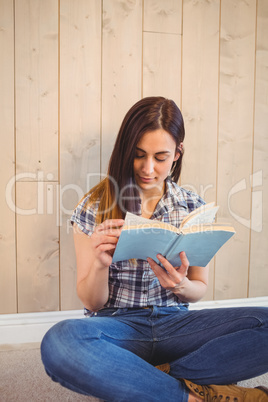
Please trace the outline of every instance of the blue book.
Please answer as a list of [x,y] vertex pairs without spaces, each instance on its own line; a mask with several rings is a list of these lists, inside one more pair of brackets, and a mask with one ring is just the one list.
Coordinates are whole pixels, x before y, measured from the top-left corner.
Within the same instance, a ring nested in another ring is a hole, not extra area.
[[225,224],[214,223],[216,213],[219,208],[211,203],[200,207],[190,213],[182,222],[179,228],[160,221],[148,219],[129,213],[126,214],[125,222],[113,256],[113,262],[115,262],[132,259],[141,259],[146,260],[148,256],[159,263],[156,254],[161,254],[174,266],[181,265],[179,253],[184,250],[191,266],[206,266],[215,255],[220,248],[234,235],[235,231],[233,227]]

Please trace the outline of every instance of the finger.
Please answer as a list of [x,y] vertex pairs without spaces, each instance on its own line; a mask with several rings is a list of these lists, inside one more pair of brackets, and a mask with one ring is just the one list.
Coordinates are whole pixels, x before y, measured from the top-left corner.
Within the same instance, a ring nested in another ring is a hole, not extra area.
[[107,219],[98,226],[101,227],[105,229],[110,228],[117,228],[123,226],[125,222],[123,219]]
[[185,276],[187,276],[189,264],[188,266],[188,260],[185,253],[183,252],[182,251],[183,264],[179,267],[173,267],[171,263],[164,257],[160,254],[157,255],[157,257],[168,273],[170,277],[170,278],[173,282],[178,283],[182,281]]
[[182,265],[176,269],[176,273],[180,275],[180,277],[184,277],[187,276],[188,272],[188,267],[183,265]]
[[165,275],[167,275],[166,273],[152,258],[148,257],[147,260],[150,265],[151,268],[155,274],[158,278],[165,273]]
[[120,219],[116,220],[107,220],[96,226],[94,230],[95,233],[101,233],[105,234],[119,237],[121,233],[122,227],[124,223],[124,220],[118,220]]
[[176,272],[180,274],[180,275],[185,277],[188,274],[189,262],[185,252],[180,252],[179,256],[180,256],[181,261],[181,265],[177,268],[176,267]]
[[160,254],[157,254],[157,257],[160,262],[169,273],[171,274],[175,272],[176,272],[176,270],[172,265],[165,257]]
[[167,259],[160,254],[157,255],[157,257],[161,263],[170,274],[174,273],[174,269],[176,271],[180,270],[180,272],[183,272],[185,270],[187,271],[189,267],[189,262],[185,252],[180,252],[179,257],[180,255],[181,262],[181,266],[179,267],[173,267]]
[[162,270],[163,272],[163,270],[152,258],[148,257],[147,260],[153,270],[156,271],[154,270],[158,271]]
[[118,241],[118,237],[114,236],[105,235],[103,234],[99,234],[93,233],[91,237],[91,238],[93,242],[94,247],[98,248],[100,245],[105,244],[109,244],[116,245]]
[[106,229],[108,230],[104,230],[97,232],[97,234],[109,236],[116,237],[118,239],[120,236],[122,229]]
[[151,268],[158,279],[162,287],[163,286],[165,288],[174,286],[174,280],[172,280],[172,279],[169,273],[168,273],[161,267],[152,259],[148,257],[147,260],[151,267]]
[[98,250],[102,252],[114,250],[116,246],[116,244],[107,243],[107,244],[102,243],[98,248]]
[[189,261],[187,257],[185,252],[183,251],[179,254],[181,261],[181,266],[187,267],[188,270],[189,265]]

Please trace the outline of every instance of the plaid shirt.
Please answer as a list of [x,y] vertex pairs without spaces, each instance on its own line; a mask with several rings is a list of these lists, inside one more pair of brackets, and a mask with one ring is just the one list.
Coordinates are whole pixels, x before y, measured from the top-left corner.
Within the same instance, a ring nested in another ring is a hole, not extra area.
[[[172,292],[163,288],[160,284],[158,279],[151,269],[147,261],[137,259],[133,259],[110,264],[109,270],[109,299],[104,307],[118,307],[122,308],[141,307],[145,307],[150,305],[165,306],[177,306],[181,303],[178,297]],[[161,221],[169,223],[179,228],[182,219],[192,211],[205,203],[201,197],[190,191],[185,190],[169,180],[166,180],[166,192],[158,203],[151,218]],[[87,209],[83,208],[88,199],[87,196],[76,208],[73,213],[71,219],[71,223],[76,223],[83,232],[90,236],[93,232],[96,225],[95,220],[98,207],[98,202]]]

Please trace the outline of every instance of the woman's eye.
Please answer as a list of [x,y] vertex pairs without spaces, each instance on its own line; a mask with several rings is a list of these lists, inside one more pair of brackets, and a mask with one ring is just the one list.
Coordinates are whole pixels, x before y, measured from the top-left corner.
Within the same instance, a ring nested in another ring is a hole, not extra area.
[[[159,162],[163,162],[166,161],[166,158],[155,157],[155,160]],[[136,154],[135,157],[136,159],[140,159],[145,157],[145,155]]]
[[164,162],[166,159],[165,157],[164,159],[158,158],[156,157],[155,159],[160,162]]

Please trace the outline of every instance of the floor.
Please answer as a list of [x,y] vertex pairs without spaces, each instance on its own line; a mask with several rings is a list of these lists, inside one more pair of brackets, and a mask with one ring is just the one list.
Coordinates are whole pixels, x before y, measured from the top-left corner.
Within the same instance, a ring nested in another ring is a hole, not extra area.
[[[40,356],[40,346],[37,342],[36,344],[10,345],[6,345],[0,346],[0,402],[31,402],[46,401],[50,402],[57,401],[63,402],[67,401],[74,402],[98,402],[98,399],[77,394],[62,387],[58,384],[51,381],[44,371]],[[264,375],[244,382],[239,385],[253,387],[260,385],[264,385],[268,388],[268,373]]]

